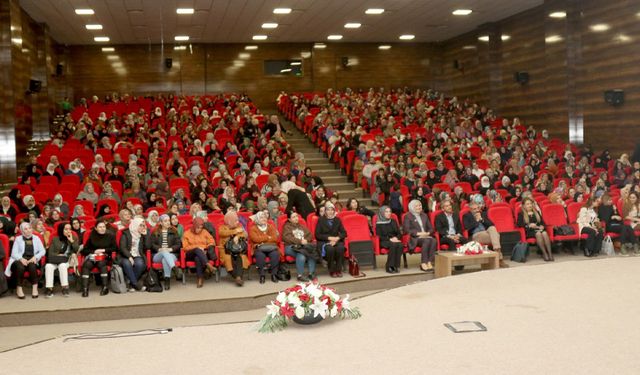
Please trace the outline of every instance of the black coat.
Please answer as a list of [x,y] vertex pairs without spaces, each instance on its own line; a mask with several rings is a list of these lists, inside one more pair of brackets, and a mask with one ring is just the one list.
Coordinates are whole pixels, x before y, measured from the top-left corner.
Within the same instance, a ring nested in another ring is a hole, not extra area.
[[402,238],[402,234],[398,225],[396,221],[392,219],[389,223],[382,224],[380,223],[376,223],[376,233],[379,238],[381,242],[389,241],[391,237],[395,237],[401,240]]
[[319,219],[315,229],[315,236],[319,244],[320,243],[324,243],[329,242],[328,237],[332,237],[336,236],[340,237],[341,242],[346,238],[347,234],[345,229],[340,219],[336,216],[333,220],[333,225],[329,225],[329,221],[325,216],[321,216]]
[[[447,236],[449,232],[449,222],[445,213],[441,211],[435,218],[435,223],[436,231],[442,236]],[[453,220],[456,234],[462,234],[462,226],[458,215],[454,212],[452,215]]]
[[[131,257],[132,236],[129,229],[122,230],[122,235],[120,239],[119,248],[119,256],[127,259]],[[142,235],[138,244],[138,250],[141,257],[145,258],[146,256],[145,250],[151,247],[150,239],[150,235]]]
[[301,215],[305,220],[309,214],[315,212],[314,208],[309,198],[306,193],[297,189],[292,188],[287,192],[288,200],[288,204],[286,208],[285,212],[289,213],[295,208],[296,212]]
[[481,222],[484,226],[485,230],[491,228],[489,227],[494,226],[494,223],[488,218],[487,213],[483,211],[481,214],[482,219],[481,221],[477,221],[474,216],[472,212],[467,212],[463,217],[463,224],[465,229],[469,232],[469,236],[472,237]]
[[[168,244],[174,254],[179,254],[182,245],[181,240],[178,234],[175,230],[168,230],[167,240]],[[153,254],[157,253],[162,246],[162,235],[161,230],[157,230],[150,234],[151,240],[150,248]]]

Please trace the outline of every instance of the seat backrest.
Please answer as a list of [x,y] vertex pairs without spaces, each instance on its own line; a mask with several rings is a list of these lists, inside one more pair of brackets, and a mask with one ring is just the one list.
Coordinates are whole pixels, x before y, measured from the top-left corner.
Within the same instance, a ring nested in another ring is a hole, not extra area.
[[542,207],[542,217],[545,224],[553,226],[559,226],[567,224],[567,216],[565,212],[564,207],[560,204],[548,204],[543,206]]
[[369,224],[367,218],[363,215],[357,214],[355,215],[350,215],[344,218],[342,221],[346,231],[349,241],[362,241],[371,240],[371,236],[369,228]]
[[568,217],[569,223],[576,223],[577,221],[578,214],[580,210],[583,206],[583,203],[579,202],[573,202],[568,205],[567,210]]
[[516,228],[514,220],[512,211],[510,206],[499,206],[497,207],[490,207],[488,211],[488,215],[489,219],[493,222],[499,232],[508,231],[512,231]]

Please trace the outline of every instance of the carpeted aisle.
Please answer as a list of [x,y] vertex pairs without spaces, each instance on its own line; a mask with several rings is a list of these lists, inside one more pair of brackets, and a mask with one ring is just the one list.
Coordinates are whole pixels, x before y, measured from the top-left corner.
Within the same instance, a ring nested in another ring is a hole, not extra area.
[[[98,340],[70,341],[65,343],[60,339],[35,345],[0,355],[0,364],[22,363],[19,367],[9,366],[12,374],[65,374],[81,368],[85,374],[125,371],[140,374],[163,373],[272,374],[389,374],[637,374],[640,367],[638,348],[640,328],[636,318],[640,315],[639,258],[614,258],[526,267],[473,273],[410,285],[356,300],[364,316],[357,321],[327,321],[311,327],[290,326],[287,330],[274,334],[258,334],[251,323],[181,328],[164,335]],[[488,328],[487,332],[454,334],[444,327],[443,323],[477,319]],[[106,368],[99,368],[99,357],[104,358]]]

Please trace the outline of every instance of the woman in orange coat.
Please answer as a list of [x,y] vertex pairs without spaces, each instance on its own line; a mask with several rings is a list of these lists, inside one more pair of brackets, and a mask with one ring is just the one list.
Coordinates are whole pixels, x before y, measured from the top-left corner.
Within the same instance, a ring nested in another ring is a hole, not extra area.
[[214,271],[213,266],[208,262],[207,255],[207,250],[213,249],[215,246],[215,239],[205,230],[203,230],[204,225],[204,221],[202,218],[196,217],[190,230],[186,231],[183,236],[182,242],[183,248],[186,253],[186,260],[191,261],[195,259],[197,279],[197,287],[202,288],[204,281],[204,272],[205,268],[210,272]]
[[276,275],[280,260],[280,255],[278,245],[278,240],[279,236],[273,223],[267,221],[267,214],[263,211],[256,213],[255,225],[250,228],[249,237],[254,246],[253,251],[258,269],[260,274],[260,282],[262,285],[265,281],[265,272],[266,258],[269,256],[271,268],[271,279],[274,283],[278,281]]

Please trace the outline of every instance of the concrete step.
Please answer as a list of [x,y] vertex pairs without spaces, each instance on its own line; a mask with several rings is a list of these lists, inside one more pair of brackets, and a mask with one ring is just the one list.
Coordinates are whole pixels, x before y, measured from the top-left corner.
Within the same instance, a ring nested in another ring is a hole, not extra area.
[[346,182],[342,182],[330,183],[323,179],[324,181],[324,185],[333,191],[340,190],[346,190],[355,189],[352,183]]

